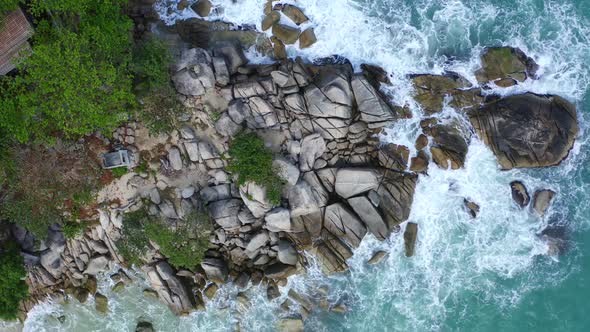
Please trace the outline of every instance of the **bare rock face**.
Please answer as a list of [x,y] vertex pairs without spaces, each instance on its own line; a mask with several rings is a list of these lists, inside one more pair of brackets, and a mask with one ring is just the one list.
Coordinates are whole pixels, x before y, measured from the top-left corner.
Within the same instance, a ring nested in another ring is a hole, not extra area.
[[516,80],[521,82],[529,78],[535,78],[538,66],[533,59],[529,57],[518,48],[506,47],[490,47],[485,49],[481,56],[482,68],[476,72],[476,77],[479,83],[485,83],[493,81],[500,86],[508,86],[516,84]]
[[328,274],[345,271],[349,268],[346,260],[352,257],[353,253],[349,246],[325,229],[321,233],[321,240],[314,242],[314,250],[324,273]]
[[209,212],[212,219],[220,226],[225,229],[233,229],[237,228],[241,226],[241,222],[238,218],[238,214],[242,205],[241,201],[237,199],[227,199],[213,202],[209,206]]
[[389,106],[381,97],[375,89],[363,75],[357,75],[351,80],[351,85],[356,101],[360,115],[361,120],[367,123],[370,129],[383,127],[395,120],[393,112]]
[[458,169],[463,167],[468,150],[468,144],[466,140],[466,136],[457,123],[452,123],[448,124],[433,124],[422,128],[424,132],[433,138],[430,150],[433,160],[439,167],[446,169]]
[[417,178],[417,176],[413,174],[389,172],[387,173],[377,191],[379,198],[379,202],[378,206],[383,213],[384,220],[386,221],[391,231],[401,223],[407,220],[410,214]]
[[418,102],[427,114],[432,114],[442,111],[444,101],[446,97],[452,97],[450,106],[459,109],[470,108],[479,105],[483,100],[480,90],[472,87],[471,83],[464,78],[454,73],[447,73],[444,75],[436,75],[426,74],[413,76],[412,79],[416,92],[414,99]]
[[408,168],[409,154],[409,149],[402,145],[398,145],[392,143],[380,146],[378,153],[378,160],[380,165],[385,168],[398,171],[404,171]]
[[516,95],[501,99],[483,106],[479,111],[473,111],[469,113],[470,120],[478,135],[493,151],[503,169],[553,166],[559,164],[568,154],[574,143],[579,131],[575,106],[558,96],[542,96],[529,93],[520,95]]
[[533,199],[533,209],[539,216],[543,217],[550,206],[553,199],[556,194],[554,191],[546,189],[542,190],[539,190],[535,192]]
[[165,261],[160,261],[153,265],[145,266],[143,268],[153,289],[157,290],[158,296],[163,302],[169,306],[171,310],[177,314],[187,313],[194,309],[194,305],[195,301],[194,297],[185,284],[177,277],[173,268]]
[[195,48],[184,51],[179,61],[175,66],[176,72],[173,74],[172,79],[178,92],[184,95],[193,96],[199,96],[205,94],[206,90],[214,87],[216,82],[214,72],[210,65],[211,59],[208,53],[202,49]]
[[326,207],[324,219],[324,226],[329,232],[338,237],[345,239],[348,243],[354,247],[358,247],[360,244],[366,233],[366,227],[357,216],[353,213],[342,203],[337,203]]
[[516,203],[516,204],[522,208],[526,207],[529,203],[530,201],[530,197],[526,188],[522,182],[518,181],[514,181],[510,183],[511,189],[511,194],[513,199]]
[[326,150],[326,144],[324,139],[318,134],[307,135],[302,141],[301,144],[301,149],[299,159],[300,167],[301,171],[305,172],[312,170],[316,159],[320,157]]
[[376,208],[367,197],[359,196],[359,197],[348,198],[348,203],[354,211],[360,218],[367,227],[368,229],[377,239],[382,241],[387,238],[390,233],[387,225]]
[[336,175],[335,190],[338,195],[346,199],[371,190],[374,190],[378,188],[382,178],[382,174],[378,170],[369,168],[346,168],[344,169],[339,169]]
[[215,258],[205,258],[201,264],[201,266],[209,279],[218,284],[222,284],[226,282],[228,277],[228,268],[226,263],[224,260]]

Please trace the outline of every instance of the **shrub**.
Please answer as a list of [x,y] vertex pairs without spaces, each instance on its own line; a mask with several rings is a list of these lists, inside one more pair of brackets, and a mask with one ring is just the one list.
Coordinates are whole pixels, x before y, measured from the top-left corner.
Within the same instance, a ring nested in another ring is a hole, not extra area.
[[158,244],[161,254],[167,257],[169,262],[177,268],[184,268],[191,269],[200,264],[209,245],[209,237],[211,226],[210,222],[205,214],[193,213],[184,218],[186,220],[178,220],[175,225],[171,227],[160,220],[150,223],[146,227],[146,233],[149,238]]
[[5,320],[12,320],[17,318],[18,310],[20,301],[28,298],[28,287],[24,279],[26,276],[26,272],[24,268],[22,255],[21,257],[16,244],[10,243],[4,251],[0,250],[0,319]]
[[126,214],[123,221],[123,237],[115,243],[121,254],[129,264],[140,265],[142,256],[149,246],[149,240],[153,241],[159,246],[161,254],[168,258],[169,263],[178,268],[193,268],[200,263],[209,244],[210,222],[206,215],[196,213],[190,214],[181,220],[177,220],[174,225],[168,225],[161,219],[149,215],[143,209]]
[[85,221],[67,221],[63,223],[62,227],[62,231],[64,235],[67,239],[73,239],[83,234],[84,230],[89,226],[89,223]]
[[93,201],[92,191],[97,185],[102,171],[98,164],[94,162],[88,150],[83,145],[59,143],[53,149],[35,145],[30,147],[14,146],[8,148],[11,167],[7,173],[4,189],[4,195],[0,203],[0,217],[10,220],[22,226],[41,239],[45,237],[49,225],[62,222],[64,214],[70,214],[73,220],[79,218],[82,210]]
[[119,178],[128,173],[129,171],[127,167],[118,167],[110,170],[113,175],[115,178]]
[[271,151],[265,147],[263,140],[254,133],[240,133],[232,141],[228,152],[230,157],[229,164],[227,168],[231,173],[237,173],[238,177],[238,185],[242,185],[249,181],[265,187],[269,201],[275,205],[280,203],[281,195],[281,190],[283,182],[277,175],[272,163],[273,160]]
[[[0,19],[2,19],[3,14],[4,14],[17,8],[19,3],[20,3],[20,0],[0,0]],[[1,27],[1,21],[0,23],[0,29]]]

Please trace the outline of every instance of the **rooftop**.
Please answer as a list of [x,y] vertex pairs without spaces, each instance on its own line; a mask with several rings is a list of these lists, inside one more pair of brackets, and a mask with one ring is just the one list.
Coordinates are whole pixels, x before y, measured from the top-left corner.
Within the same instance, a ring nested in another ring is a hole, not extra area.
[[33,34],[33,28],[20,8],[11,12],[2,18],[0,18],[0,75],[4,75],[6,74],[15,68],[14,60],[20,51],[26,51],[30,50],[30,46],[28,40]]

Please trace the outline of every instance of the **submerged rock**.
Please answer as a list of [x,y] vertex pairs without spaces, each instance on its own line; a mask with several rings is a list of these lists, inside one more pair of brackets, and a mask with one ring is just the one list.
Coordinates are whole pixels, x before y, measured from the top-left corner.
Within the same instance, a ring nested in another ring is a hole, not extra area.
[[559,164],[568,154],[574,143],[579,131],[575,106],[561,97],[548,95],[544,96],[527,93],[526,94],[510,96],[485,105],[480,110],[470,112],[469,117],[472,124],[480,138],[492,149],[503,169],[553,166]]
[[298,317],[287,317],[289,318],[284,318],[279,320],[277,324],[277,330],[281,332],[303,332],[304,330],[304,324],[302,318]]
[[539,66],[534,61],[518,48],[506,47],[489,47],[484,50],[481,57],[482,68],[476,72],[476,77],[479,83],[486,83],[491,81],[495,81],[497,85],[506,86],[515,85],[517,80],[521,82],[529,78],[535,78]]
[[542,190],[539,190],[535,192],[533,199],[533,208],[536,213],[541,217],[543,217],[549,208],[552,201],[556,193],[551,190],[546,189]]
[[464,205],[469,214],[470,214],[472,218],[476,218],[479,213],[480,209],[480,206],[477,204],[469,200],[465,199],[464,200]]
[[416,239],[417,241],[418,224],[410,222],[406,226],[405,233],[404,231],[405,253],[406,257],[410,257],[414,255],[415,247]]
[[153,332],[155,331],[152,324],[149,322],[142,321],[138,323],[136,327],[135,332]]
[[510,183],[511,190],[511,194],[513,199],[519,207],[523,208],[527,206],[528,205],[530,201],[530,197],[526,188],[522,182],[518,181],[514,181]]
[[108,311],[108,301],[107,297],[99,293],[98,292],[95,296],[95,307],[97,311],[103,314],[107,313]]

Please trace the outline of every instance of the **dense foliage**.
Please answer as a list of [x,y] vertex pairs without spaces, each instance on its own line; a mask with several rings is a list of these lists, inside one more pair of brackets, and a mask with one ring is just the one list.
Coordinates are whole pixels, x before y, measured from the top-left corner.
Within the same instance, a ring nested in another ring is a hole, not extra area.
[[228,168],[229,171],[238,175],[238,184],[242,185],[250,181],[265,187],[267,192],[267,197],[272,204],[280,204],[282,181],[277,175],[272,163],[273,159],[271,151],[265,147],[263,140],[254,133],[240,133],[232,140],[229,150],[229,154],[230,158]]
[[56,133],[75,138],[98,129],[111,129],[125,118],[127,109],[134,104],[135,98],[132,92],[132,77],[128,69],[131,58],[132,39],[130,33],[133,22],[122,13],[121,5],[126,1],[118,0],[52,1],[38,0],[31,3],[31,12],[40,15],[45,12],[51,13],[52,22],[40,17],[33,42],[33,52],[19,64],[20,74],[14,78],[5,78],[0,87],[0,129],[22,142],[33,140],[45,142],[52,141]]
[[[12,10],[16,9],[20,1],[21,0],[0,0],[0,19],[2,18],[3,14]],[[1,25],[1,21],[0,23]]]
[[9,244],[8,248],[0,249],[0,319],[5,320],[14,320],[17,316],[19,302],[28,297],[28,287],[24,280],[26,273],[24,266],[23,260],[15,244]]
[[143,209],[138,211],[126,214],[123,223],[123,236],[116,244],[119,251],[129,264],[139,265],[144,254],[149,245],[150,240],[158,245],[160,253],[168,258],[169,263],[178,268],[193,268],[201,262],[208,247],[211,225],[207,215],[199,213],[192,213],[179,220],[175,220],[173,224],[169,224],[158,218],[149,216]]

